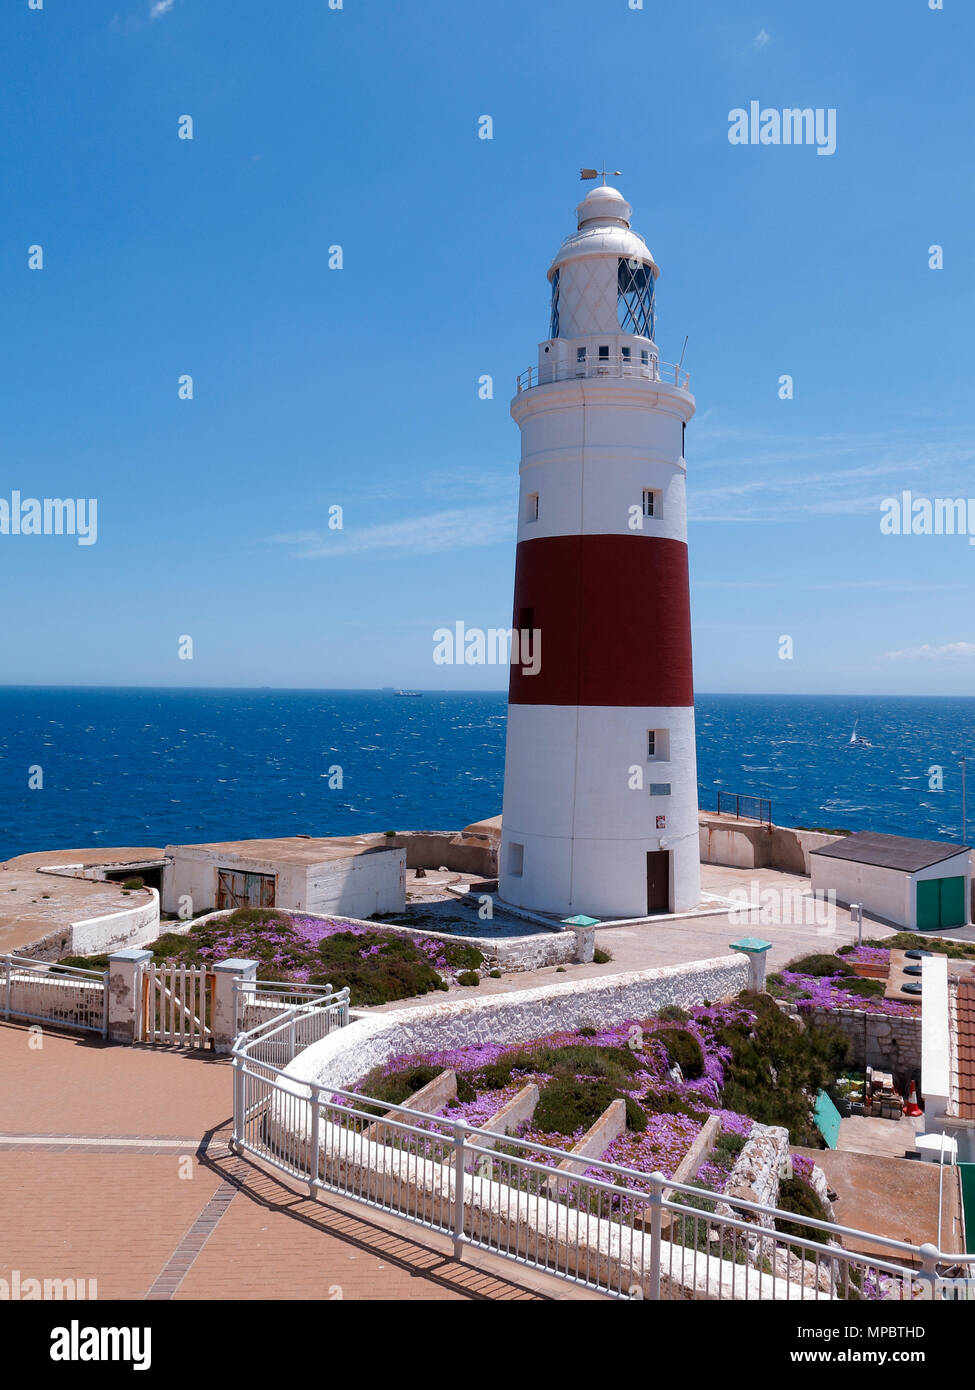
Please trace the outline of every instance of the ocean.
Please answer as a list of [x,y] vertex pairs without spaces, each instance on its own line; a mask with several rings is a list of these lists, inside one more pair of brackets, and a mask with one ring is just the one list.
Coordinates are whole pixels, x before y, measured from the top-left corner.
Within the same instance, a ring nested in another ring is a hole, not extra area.
[[[334,835],[390,830],[458,828],[501,811],[506,699],[503,693],[426,692],[416,699],[375,691],[192,690],[0,687],[0,859],[35,850],[209,841],[295,834]],[[958,840],[962,833],[960,756],[975,747],[975,698],[698,695],[696,703],[700,802],[713,809],[717,790],[769,797],[774,821]],[[850,748],[849,737],[856,719],[872,747]],[[30,789],[31,769],[39,767],[44,786]],[[943,768],[943,789],[932,789],[934,767]]]

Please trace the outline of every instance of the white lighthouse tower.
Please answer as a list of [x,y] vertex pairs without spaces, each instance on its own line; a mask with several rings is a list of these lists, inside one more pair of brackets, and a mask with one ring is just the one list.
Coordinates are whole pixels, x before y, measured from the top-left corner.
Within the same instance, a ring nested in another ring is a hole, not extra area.
[[699,901],[700,877],[685,495],[684,428],[696,409],[684,372],[660,362],[654,338],[654,289],[659,270],[643,239],[630,228],[631,208],[616,188],[594,186],[578,208],[578,230],[565,240],[547,274],[552,286],[550,337],[539,345],[538,366],[522,375],[510,412],[523,433],[513,628],[534,632],[538,650],[513,654],[509,691],[499,896],[511,904],[561,916],[588,914],[604,920],[693,908]]

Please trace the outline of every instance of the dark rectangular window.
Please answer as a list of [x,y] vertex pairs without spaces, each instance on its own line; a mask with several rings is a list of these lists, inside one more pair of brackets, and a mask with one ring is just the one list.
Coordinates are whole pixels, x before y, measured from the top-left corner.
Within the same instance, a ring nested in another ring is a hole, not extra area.
[[609,349],[608,345],[600,345],[598,349],[598,357],[599,361],[608,361],[609,357]]

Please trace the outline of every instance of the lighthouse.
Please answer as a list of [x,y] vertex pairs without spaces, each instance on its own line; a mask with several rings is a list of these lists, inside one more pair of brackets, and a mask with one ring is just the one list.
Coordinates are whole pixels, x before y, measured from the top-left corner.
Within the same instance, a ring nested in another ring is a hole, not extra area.
[[548,272],[552,295],[549,337],[539,345],[538,364],[520,376],[510,412],[521,430],[520,486],[512,642],[499,877],[499,897],[512,905],[562,917],[584,913],[603,920],[685,911],[699,904],[700,878],[683,433],[696,408],[684,371],[660,361],[655,340],[655,286],[660,271],[643,238],[630,227],[631,205],[605,179],[580,202],[577,230],[564,241]]

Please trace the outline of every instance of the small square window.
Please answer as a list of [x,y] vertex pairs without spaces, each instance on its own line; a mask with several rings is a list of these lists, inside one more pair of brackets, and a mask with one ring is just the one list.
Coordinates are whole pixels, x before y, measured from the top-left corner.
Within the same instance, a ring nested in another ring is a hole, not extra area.
[[608,345],[600,345],[598,348],[598,355],[599,361],[608,361],[609,357],[609,349]]
[[628,362],[631,358],[631,348],[628,346],[623,346],[621,350],[623,360]]
[[539,495],[537,492],[526,495],[526,509],[525,516],[526,522],[531,523],[537,521],[539,517]]
[[641,350],[641,363],[644,367],[649,365],[649,350],[643,349],[645,350]]
[[662,511],[662,499],[659,491],[651,489],[643,489],[643,516],[649,518],[660,518]]
[[510,842],[508,848],[508,868],[510,876],[522,876],[524,865],[524,844],[520,843]]
[[649,786],[649,792],[650,796],[669,796],[671,793],[671,783],[651,783]]

